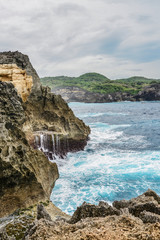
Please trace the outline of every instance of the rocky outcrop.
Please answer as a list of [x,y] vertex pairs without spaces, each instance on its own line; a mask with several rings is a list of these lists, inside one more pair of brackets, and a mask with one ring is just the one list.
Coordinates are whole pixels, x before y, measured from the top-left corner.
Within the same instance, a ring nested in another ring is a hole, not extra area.
[[56,164],[48,161],[48,160],[42,152],[33,149],[28,143],[26,139],[25,134],[22,130],[24,122],[26,121],[26,117],[25,112],[22,105],[22,99],[18,96],[14,86],[10,83],[0,82],[0,184],[0,217],[7,215],[19,208],[23,208],[34,204],[40,201],[44,201],[48,200],[53,187],[55,182],[58,177],[58,170]]
[[[58,177],[58,171],[56,163],[51,163],[41,151],[33,149],[38,147],[35,140],[36,136],[43,135],[53,136],[54,134],[59,136],[59,147],[67,138],[67,148],[63,147],[64,154],[69,151],[83,149],[86,143],[90,129],[82,121],[75,117],[72,111],[61,97],[51,93],[49,88],[42,87],[38,76],[31,64],[28,57],[18,52],[5,52],[0,54],[0,184],[0,217],[4,216],[13,212],[17,209],[26,207],[37,203],[40,201],[47,201],[49,197],[55,182]],[[53,143],[47,137],[47,144],[53,147]],[[33,87],[24,84],[30,82],[31,78],[33,81]],[[53,153],[53,149],[48,149],[49,153]],[[39,149],[43,151],[45,148]],[[60,153],[62,148],[59,148]]]
[[66,102],[64,101],[60,95],[56,95],[50,92],[50,89],[46,87],[41,87],[38,91],[34,92],[29,96],[28,101],[23,104],[27,116],[27,120],[24,125],[24,129],[31,143],[33,140],[33,135],[41,133],[48,133],[48,135],[54,134],[59,135],[59,139],[68,139],[69,149],[77,149],[81,146],[86,146],[86,141],[91,130],[84,124],[82,120],[76,118],[72,110],[68,106]]
[[63,97],[65,101],[70,102],[77,102],[96,103],[114,102],[127,101],[153,101],[160,100],[160,84],[153,84],[151,85],[146,87],[136,95],[133,95],[129,93],[123,92],[118,92],[106,94],[96,93],[87,91],[78,87],[61,87],[52,89],[52,90],[55,94],[59,94]]
[[[159,219],[160,215],[156,214],[151,211],[153,209],[148,209],[148,212],[144,211],[146,204],[152,202],[157,208],[159,204],[159,197],[156,193],[151,190],[149,190],[136,198],[132,199],[128,201],[114,201],[114,207],[110,206],[106,203],[102,202],[97,206],[85,203],[77,209],[70,220],[68,221],[61,219],[54,221],[49,221],[44,218],[34,222],[26,233],[24,240],[38,239],[42,238],[43,239],[53,240],[58,239],[67,240],[71,239],[75,240],[82,239],[91,239],[104,240],[108,239],[123,240],[135,240],[139,239],[146,240],[160,240],[160,223]],[[143,212],[136,216],[129,210],[131,206],[135,206],[138,204],[144,204],[144,207],[142,209]]]
[[29,60],[28,56],[23,54],[22,53],[17,51],[16,52],[12,52],[11,51],[7,52],[0,52],[0,65],[4,65],[12,64],[17,65],[17,67],[23,70],[25,70],[27,75],[32,77],[33,81],[33,85],[32,90],[35,91],[37,89],[39,89],[41,84],[40,83],[39,77],[36,71],[33,67],[30,61]]
[[26,74],[26,70],[23,70],[16,66],[18,65],[15,64],[4,64],[0,65],[0,81],[8,82],[9,80],[14,85],[21,97],[24,102],[28,100],[27,99],[30,94],[33,83],[32,76],[29,76]]
[[[1,74],[4,71],[0,71],[1,76],[0,81],[11,81],[24,101],[23,105],[24,111],[25,109],[26,120],[23,125],[23,130],[25,133],[27,139],[31,145],[42,150],[43,152],[44,148],[40,148],[35,140],[35,136],[46,135],[50,136],[46,139],[53,139],[53,136],[58,136],[59,142],[58,148],[54,151],[53,147],[53,142],[49,141],[44,144],[48,146],[52,146],[48,148],[48,152],[45,151],[45,154],[49,157],[53,159],[52,155],[57,154],[61,156],[66,154],[67,152],[72,151],[82,150],[86,144],[90,130],[80,119],[76,118],[72,111],[61,97],[56,95],[52,93],[48,87],[41,87],[40,80],[35,70],[32,66],[29,60],[28,56],[24,55],[18,51],[16,52],[6,52],[0,53],[0,69],[8,69],[9,73],[5,75]],[[31,79],[33,80],[33,85],[31,89]],[[18,75],[13,75],[16,70]],[[25,89],[25,84],[28,84]],[[10,69],[12,66],[14,69]]]
[[160,197],[153,191],[149,189],[148,191],[141,195],[136,198],[134,198],[130,200],[115,201],[113,202],[113,206],[118,209],[124,211],[122,210],[127,209],[128,212],[136,217],[142,218],[143,222],[152,222],[150,223],[156,222],[160,222]]
[[69,222],[69,223],[73,223],[72,224],[77,222],[88,217],[102,217],[114,215],[120,215],[120,210],[118,210],[115,208],[109,205],[108,203],[104,202],[99,202],[98,206],[84,202],[81,206],[77,208]]
[[160,84],[151,84],[151,85],[144,88],[142,92],[141,90],[135,97],[136,100],[139,101],[155,101],[160,100]]

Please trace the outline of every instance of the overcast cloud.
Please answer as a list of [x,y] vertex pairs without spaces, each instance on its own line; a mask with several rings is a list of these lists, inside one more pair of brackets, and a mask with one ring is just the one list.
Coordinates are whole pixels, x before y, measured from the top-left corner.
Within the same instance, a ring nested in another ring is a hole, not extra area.
[[136,0],[132,1],[128,0],[80,0],[82,1],[69,0],[0,0],[0,51],[14,51],[18,50],[26,54],[30,57],[32,63],[40,76],[55,76],[60,75],[77,76],[87,72],[98,72],[112,79],[137,75],[155,78],[160,78],[160,0]]

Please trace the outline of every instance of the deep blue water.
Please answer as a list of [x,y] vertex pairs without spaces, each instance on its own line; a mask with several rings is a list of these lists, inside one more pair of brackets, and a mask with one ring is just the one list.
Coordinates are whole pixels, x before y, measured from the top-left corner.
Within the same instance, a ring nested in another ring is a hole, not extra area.
[[91,104],[79,103],[69,103],[76,116],[82,119],[85,123],[89,125],[91,129],[90,139],[84,151],[73,153],[69,153],[66,159],[60,159],[56,161],[59,166],[60,177],[57,181],[51,196],[53,203],[67,213],[72,214],[75,209],[85,201],[92,203],[98,203],[101,199],[110,203],[115,200],[128,199],[135,197],[150,188],[160,194],[160,102],[122,102],[118,103]]

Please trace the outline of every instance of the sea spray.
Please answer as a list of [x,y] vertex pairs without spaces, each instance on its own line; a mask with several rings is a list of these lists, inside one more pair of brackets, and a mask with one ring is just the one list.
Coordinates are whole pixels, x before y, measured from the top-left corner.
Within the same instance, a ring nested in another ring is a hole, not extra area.
[[101,200],[112,202],[115,200],[128,199],[135,197],[150,188],[154,190],[159,194],[160,190],[159,184],[160,180],[160,134],[160,102],[149,102],[145,103],[137,102],[123,102],[119,103],[93,104],[75,103],[71,103],[70,106],[78,117],[82,118],[91,128],[90,140],[84,151],[80,151],[76,153],[69,153],[63,165],[60,159],[56,159],[59,167],[60,177],[57,181],[52,193],[51,198],[54,204],[55,204],[67,213],[72,214],[75,209],[85,201],[96,204]]

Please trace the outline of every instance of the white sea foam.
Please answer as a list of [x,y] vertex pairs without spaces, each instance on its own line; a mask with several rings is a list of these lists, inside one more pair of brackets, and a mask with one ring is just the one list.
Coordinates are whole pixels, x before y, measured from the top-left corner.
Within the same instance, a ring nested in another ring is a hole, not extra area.
[[[160,178],[160,150],[155,151],[149,148],[150,144],[145,134],[143,135],[138,132],[138,134],[133,133],[131,134],[126,133],[133,127],[132,124],[118,124],[111,125],[107,123],[94,121],[90,123],[92,131],[89,142],[84,151],[81,151],[77,153],[69,153],[66,159],[60,160],[56,160],[60,163],[59,166],[60,177],[57,181],[51,197],[52,201],[65,212],[72,214],[75,209],[85,201],[96,204],[101,200],[106,201],[110,203],[116,199],[128,199],[140,194],[149,188],[160,192],[159,186]],[[144,124],[145,119],[136,124]],[[96,114],[92,117],[98,117]],[[90,115],[86,114],[87,118]],[[97,113],[100,116],[101,113]]]

